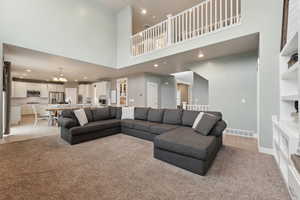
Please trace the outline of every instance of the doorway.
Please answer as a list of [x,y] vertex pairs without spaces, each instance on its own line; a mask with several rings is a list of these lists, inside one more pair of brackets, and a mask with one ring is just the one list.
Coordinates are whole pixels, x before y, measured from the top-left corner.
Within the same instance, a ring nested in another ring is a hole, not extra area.
[[157,83],[149,82],[147,84],[147,107],[154,108],[158,108],[158,85]]
[[183,104],[187,104],[189,101],[189,85],[180,83],[178,83],[177,86],[177,106],[182,106]]

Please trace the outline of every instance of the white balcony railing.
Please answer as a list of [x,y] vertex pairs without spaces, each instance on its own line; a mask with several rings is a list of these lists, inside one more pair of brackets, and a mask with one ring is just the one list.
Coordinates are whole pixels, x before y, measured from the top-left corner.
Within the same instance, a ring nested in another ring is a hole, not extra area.
[[136,34],[131,37],[131,47],[133,56],[137,56],[178,43],[188,40],[232,26],[240,23],[241,19],[241,0],[207,0],[197,5],[174,16],[168,15],[168,19],[143,31]]
[[184,106],[183,107],[184,110],[199,111],[209,111],[210,106],[208,105],[192,105],[188,104]]

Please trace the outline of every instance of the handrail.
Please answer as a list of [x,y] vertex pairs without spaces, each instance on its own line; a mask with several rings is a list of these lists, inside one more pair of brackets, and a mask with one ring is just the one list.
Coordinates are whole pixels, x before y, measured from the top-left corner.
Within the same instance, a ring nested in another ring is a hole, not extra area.
[[233,25],[240,24],[241,20],[241,0],[207,0],[197,5],[183,11],[173,16],[169,15],[167,19],[136,34],[130,37],[131,43],[132,55],[137,56],[178,43],[208,34],[225,28],[232,27]]

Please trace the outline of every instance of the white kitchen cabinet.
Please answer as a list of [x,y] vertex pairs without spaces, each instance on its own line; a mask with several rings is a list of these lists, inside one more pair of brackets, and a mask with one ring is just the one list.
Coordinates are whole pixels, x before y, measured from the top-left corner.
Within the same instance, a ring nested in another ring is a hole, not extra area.
[[93,86],[90,84],[80,84],[78,88],[78,94],[82,96],[84,102],[87,98],[92,98],[93,96]]
[[13,97],[22,98],[28,97],[27,96],[27,83],[23,82],[14,82],[12,90],[13,90],[12,95],[13,93]]
[[48,90],[48,85],[46,84],[41,84],[41,91],[40,89],[41,93],[41,97],[44,98],[48,98],[49,93]]
[[24,115],[30,115],[35,114],[33,112],[32,105],[28,104],[24,104],[26,105],[22,105],[21,108],[21,114]]
[[64,85],[58,84],[48,84],[47,86],[48,88],[48,92],[64,92]]
[[21,106],[17,105],[15,106],[11,106],[10,122],[11,125],[16,125],[20,124],[21,120]]

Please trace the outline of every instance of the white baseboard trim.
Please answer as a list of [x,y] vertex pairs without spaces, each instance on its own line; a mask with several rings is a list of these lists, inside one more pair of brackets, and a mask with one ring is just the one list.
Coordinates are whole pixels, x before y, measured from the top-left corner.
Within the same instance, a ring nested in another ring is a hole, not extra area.
[[261,153],[268,154],[274,156],[274,149],[272,148],[259,147],[259,152]]
[[232,135],[244,137],[251,138],[257,138],[257,134],[253,131],[245,130],[237,129],[227,128],[224,132],[224,134],[228,135]]

